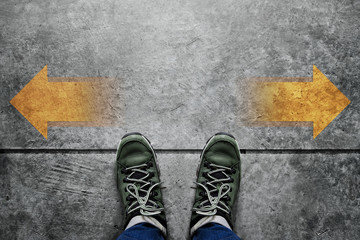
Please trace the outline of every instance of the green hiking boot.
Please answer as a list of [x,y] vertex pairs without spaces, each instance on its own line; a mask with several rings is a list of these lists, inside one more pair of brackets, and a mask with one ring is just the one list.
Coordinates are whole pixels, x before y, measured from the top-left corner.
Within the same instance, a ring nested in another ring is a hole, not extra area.
[[161,183],[159,177],[160,173],[157,167],[156,160],[156,155],[149,141],[144,136],[139,133],[129,133],[122,138],[118,146],[116,159],[117,183],[118,189],[119,189],[122,201],[125,207],[125,226],[127,226],[131,219],[138,216],[151,217],[152,221],[156,223],[155,225],[166,232],[166,220],[160,185]]
[[240,183],[241,173],[240,151],[236,140],[232,135],[225,133],[218,133],[209,139],[201,154],[201,162],[198,168],[197,175],[195,202],[193,206],[190,227],[192,235],[201,223],[199,220],[204,220],[204,217],[215,216],[220,216],[226,219],[227,223],[232,228],[233,226],[232,211],[237,195]]

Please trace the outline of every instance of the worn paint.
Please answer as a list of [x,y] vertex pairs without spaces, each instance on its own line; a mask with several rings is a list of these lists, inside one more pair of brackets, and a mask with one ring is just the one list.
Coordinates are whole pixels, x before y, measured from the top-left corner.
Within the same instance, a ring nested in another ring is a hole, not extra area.
[[[329,81],[327,77],[315,66],[313,66],[313,82],[272,82],[268,81],[255,83],[255,92],[254,99],[257,117],[256,122],[281,122],[313,122],[313,137],[316,138],[324,128],[328,126],[332,121],[350,102],[348,98],[342,94],[340,90]],[[276,77],[272,80],[276,81]]]

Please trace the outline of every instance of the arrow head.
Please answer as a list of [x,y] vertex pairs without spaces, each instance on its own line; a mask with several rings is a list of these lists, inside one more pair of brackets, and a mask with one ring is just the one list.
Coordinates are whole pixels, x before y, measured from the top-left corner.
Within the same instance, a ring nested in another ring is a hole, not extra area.
[[316,101],[313,104],[317,107],[314,109],[313,132],[313,138],[315,139],[336,117],[338,115],[349,105],[350,101],[318,68],[314,64],[313,69],[313,84],[314,94],[312,98]]
[[47,139],[47,124],[46,115],[44,115],[42,110],[47,102],[46,98],[47,94],[48,82],[47,69],[47,65],[13,98],[10,102],[35,128]]

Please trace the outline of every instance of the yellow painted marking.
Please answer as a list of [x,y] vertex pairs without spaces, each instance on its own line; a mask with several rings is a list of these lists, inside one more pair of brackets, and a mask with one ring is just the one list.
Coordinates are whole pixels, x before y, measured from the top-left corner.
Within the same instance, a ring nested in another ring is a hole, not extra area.
[[[80,123],[93,122],[101,122],[102,117],[101,114],[104,113],[103,96],[101,93],[103,84],[99,81],[89,81],[90,78],[81,78],[82,82],[78,81],[74,77],[72,82],[67,78],[60,82],[54,82],[48,81],[47,65],[9,102],[47,139],[47,132],[48,122],[76,122]],[[61,78],[57,78],[54,80],[61,80]]]
[[256,103],[257,121],[260,122],[313,122],[313,138],[319,135],[322,130],[328,126],[331,122],[350,102],[341,92],[327,78],[316,66],[313,66],[313,82],[256,82],[255,96],[257,97]]

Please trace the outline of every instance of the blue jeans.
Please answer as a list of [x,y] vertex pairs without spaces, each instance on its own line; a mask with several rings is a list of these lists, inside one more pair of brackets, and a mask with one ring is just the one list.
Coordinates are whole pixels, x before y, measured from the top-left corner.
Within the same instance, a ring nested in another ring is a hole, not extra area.
[[[219,224],[213,223],[209,223],[198,229],[193,236],[191,240],[241,240],[234,232],[227,228]],[[147,223],[140,223],[124,231],[116,240],[164,240],[164,237],[159,229]]]

